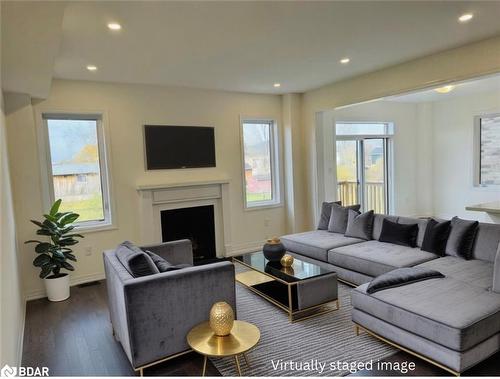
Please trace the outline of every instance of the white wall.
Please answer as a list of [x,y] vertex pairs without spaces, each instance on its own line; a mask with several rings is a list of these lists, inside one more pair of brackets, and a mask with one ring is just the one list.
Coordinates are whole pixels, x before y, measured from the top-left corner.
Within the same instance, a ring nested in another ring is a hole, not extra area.
[[3,97],[1,101],[0,128],[0,252],[1,256],[0,265],[2,270],[0,282],[1,288],[0,315],[0,368],[5,364],[16,366],[20,365],[22,340],[24,323],[24,314],[25,304],[22,293],[20,279],[18,261],[18,252],[16,244],[15,222],[12,201],[12,195],[7,153],[5,120],[3,102]]
[[481,212],[466,211],[465,206],[500,200],[500,189],[473,187],[473,130],[474,126],[473,122],[474,116],[486,113],[498,113],[500,109],[500,87],[497,91],[453,98],[449,100],[434,102],[432,106],[433,138],[433,186],[434,208],[436,216],[446,218],[456,216],[482,221],[500,223],[500,218]]
[[500,72],[500,61],[497,56],[500,48],[500,36],[492,38],[411,61],[332,84],[304,93],[302,97],[302,107],[303,149],[304,171],[306,175],[304,182],[305,187],[303,201],[306,206],[304,217],[306,228],[314,227],[317,210],[318,200],[316,184],[317,171],[316,134],[317,113],[342,106],[408,92],[414,90],[437,86],[452,81],[462,80],[496,72]]
[[400,103],[385,101],[371,102],[357,105],[336,110],[333,116],[337,122],[346,121],[356,121],[367,122],[371,121],[388,122],[394,123],[393,151],[392,183],[393,201],[391,208],[393,214],[412,216],[418,215],[417,206],[417,193],[416,189],[417,177],[417,129],[416,120],[417,110],[415,105],[410,103]]
[[[88,233],[75,250],[79,260],[72,276],[73,283],[103,276],[103,270],[101,252],[127,239],[140,243],[138,219],[139,215],[139,197],[136,187],[141,184],[181,182],[192,180],[209,180],[230,177],[231,236],[227,236],[233,246],[231,253],[260,246],[271,235],[282,235],[285,231],[285,207],[269,209],[244,211],[243,201],[240,138],[240,116],[276,119],[281,129],[281,97],[273,95],[259,95],[141,85],[127,85],[55,80],[49,98],[32,104],[26,104],[8,115],[9,142],[15,206],[19,242],[33,237],[34,229],[28,220],[32,218],[39,218],[43,210],[36,131],[41,125],[41,112],[54,111],[74,112],[95,111],[103,112],[108,121],[111,176],[113,181],[113,197],[116,203],[117,230]],[[148,124],[205,125],[216,126],[217,168],[176,170],[144,171],[144,160],[142,126]],[[43,294],[43,287],[36,270],[31,265],[33,254],[28,246],[20,245],[25,289],[29,297]],[[92,247],[92,256],[84,256],[85,247]]]

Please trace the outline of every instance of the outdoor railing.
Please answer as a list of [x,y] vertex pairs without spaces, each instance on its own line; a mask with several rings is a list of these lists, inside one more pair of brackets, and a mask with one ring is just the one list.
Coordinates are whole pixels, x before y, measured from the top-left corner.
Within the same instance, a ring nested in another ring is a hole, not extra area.
[[[385,205],[384,182],[366,182],[366,194],[365,192],[366,209],[369,210],[373,209],[377,213],[385,213]],[[344,205],[350,205],[359,203],[358,196],[358,183],[355,181],[343,181],[338,183],[338,198],[342,203]]]

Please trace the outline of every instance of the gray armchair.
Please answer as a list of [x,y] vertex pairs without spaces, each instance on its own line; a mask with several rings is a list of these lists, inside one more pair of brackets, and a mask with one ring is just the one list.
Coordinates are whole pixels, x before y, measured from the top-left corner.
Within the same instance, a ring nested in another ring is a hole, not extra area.
[[[210,308],[215,302],[224,301],[230,304],[236,312],[234,265],[228,261],[192,267],[136,278],[129,273],[117,258],[115,250],[104,251],[104,262],[108,295],[108,301],[112,325],[115,336],[120,342],[134,369],[142,374],[144,368],[189,351],[185,336],[193,326],[208,319]],[[183,240],[143,247],[163,257],[172,264],[192,263],[192,249],[190,240]]]

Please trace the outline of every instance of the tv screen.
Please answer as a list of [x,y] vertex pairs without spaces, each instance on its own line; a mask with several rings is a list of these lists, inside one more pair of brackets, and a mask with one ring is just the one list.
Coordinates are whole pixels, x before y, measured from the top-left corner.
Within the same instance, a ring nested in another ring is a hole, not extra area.
[[214,127],[178,126],[169,126],[145,125],[144,129],[145,139],[146,165],[147,170],[212,167],[216,167]]

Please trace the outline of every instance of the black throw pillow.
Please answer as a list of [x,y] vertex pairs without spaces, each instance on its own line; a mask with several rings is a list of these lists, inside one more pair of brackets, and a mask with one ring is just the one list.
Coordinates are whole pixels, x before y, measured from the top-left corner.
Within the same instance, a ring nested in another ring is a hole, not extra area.
[[461,219],[455,216],[451,221],[451,231],[446,245],[445,254],[451,256],[461,257],[467,260],[472,258],[472,249],[476,234],[478,229],[479,223],[478,221],[466,220]]
[[422,244],[421,250],[433,253],[444,257],[447,243],[451,228],[451,221],[447,221],[439,222],[433,219],[429,219],[426,228]]
[[341,201],[338,201],[334,202],[323,202],[322,205],[320,218],[319,220],[317,229],[320,230],[328,230],[328,226],[330,219],[332,204],[334,204],[341,205]]
[[381,232],[379,239],[380,242],[386,242],[404,246],[413,247],[417,247],[418,224],[401,224],[384,219]]

